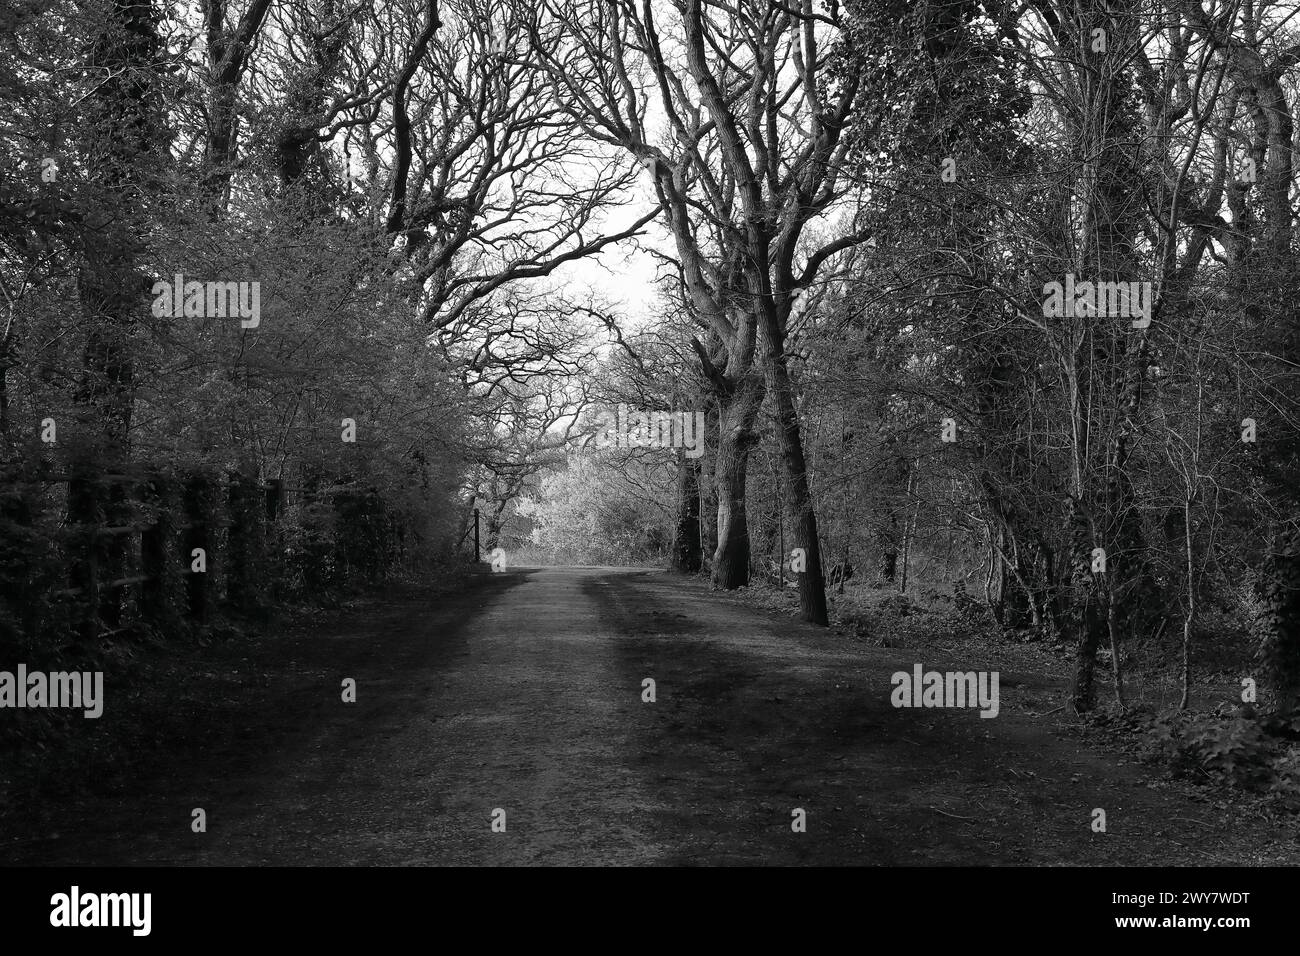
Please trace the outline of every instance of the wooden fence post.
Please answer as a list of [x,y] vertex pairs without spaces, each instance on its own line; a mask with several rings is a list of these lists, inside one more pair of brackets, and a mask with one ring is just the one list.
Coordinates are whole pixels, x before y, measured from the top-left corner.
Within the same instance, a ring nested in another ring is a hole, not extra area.
[[0,559],[0,601],[9,611],[16,623],[16,633],[11,633],[0,619],[0,645],[17,639],[21,636],[32,637],[36,628],[38,602],[34,601],[28,590],[32,577],[33,562],[31,549],[34,543],[32,495],[20,480],[20,474],[16,468],[12,475],[6,473],[0,480]]
[[328,531],[329,523],[324,516],[330,512],[332,503],[322,492],[325,480],[323,474],[313,469],[304,468],[302,483],[302,506],[300,510],[302,525],[302,539],[303,585],[308,594],[316,594],[333,587],[337,583],[331,568],[333,552]]
[[[201,470],[188,474],[184,483],[184,500],[187,525],[181,561],[186,570],[187,611],[191,619],[201,624],[207,622],[210,608],[211,534],[212,508],[211,478]],[[209,567],[203,572],[194,572],[193,567],[195,549],[202,549]]]
[[70,589],[76,591],[78,619],[76,627],[80,640],[90,642],[98,636],[100,626],[98,616],[100,606],[98,556],[96,532],[102,520],[97,483],[84,466],[78,466],[67,482],[67,517],[71,532],[67,542]]
[[[127,562],[127,549],[131,540],[131,534],[109,533],[107,528],[97,528],[95,546],[98,553],[98,568],[101,577],[99,619],[112,632],[122,625],[123,588],[112,583],[126,576]],[[103,496],[103,520],[110,528],[128,525],[131,519],[124,482],[116,476],[104,479],[107,486]]]
[[170,477],[155,470],[141,488],[141,496],[154,512],[153,519],[141,533],[141,572],[146,578],[141,584],[139,607],[142,619],[148,622],[168,626],[174,624],[176,616],[172,596],[177,590],[180,576],[175,549],[174,493]]
[[227,598],[233,608],[246,613],[255,613],[263,608],[265,527],[263,502],[258,500],[260,496],[255,468],[248,468],[230,473],[228,481],[228,503],[230,520],[226,568]]
[[272,479],[267,482],[265,489],[266,520],[271,523],[279,522],[285,503],[285,482],[281,479]]

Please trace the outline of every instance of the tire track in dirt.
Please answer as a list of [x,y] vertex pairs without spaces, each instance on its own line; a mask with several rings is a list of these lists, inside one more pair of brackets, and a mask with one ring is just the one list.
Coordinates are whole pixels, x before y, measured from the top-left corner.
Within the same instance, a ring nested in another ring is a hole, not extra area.
[[[320,628],[249,647],[244,665],[260,676],[214,721],[229,720],[195,750],[173,747],[163,765],[142,765],[126,789],[72,798],[58,805],[59,836],[33,831],[6,845],[8,862],[58,863],[490,865],[639,864],[1109,864],[1298,862],[1293,838],[1241,818],[1205,825],[1206,812],[1177,791],[1148,789],[1141,768],[1089,750],[1026,712],[1053,689],[1043,674],[1002,672],[1001,714],[982,720],[975,710],[895,709],[889,704],[890,674],[911,669],[917,652],[879,648],[747,607],[708,591],[702,582],[652,571],[589,569],[515,569],[447,599],[393,602]],[[919,662],[938,670],[998,670],[996,661],[934,657]],[[208,833],[190,833],[189,810],[199,805],[208,811]],[[341,704],[338,684],[345,675],[358,680],[357,703]],[[1091,833],[1090,810],[1106,808],[1109,833]],[[790,830],[795,806],[807,811],[807,833]],[[656,680],[657,701],[642,702],[642,679]],[[506,833],[491,832],[491,813],[506,810]]]
[[[666,862],[870,864],[901,865],[1127,865],[1297,863],[1295,837],[1254,820],[1225,819],[1206,825],[1207,812],[1174,789],[1151,789],[1142,767],[1092,751],[1051,724],[1028,716],[1052,681],[1043,675],[1002,670],[1000,716],[984,720],[976,710],[894,708],[890,703],[891,673],[911,670],[918,653],[872,647],[820,629],[720,600],[698,583],[660,574],[619,579],[619,587],[589,589],[611,621],[610,631],[632,635],[620,642],[629,668],[658,680],[659,703],[639,711],[637,738],[643,742],[640,770],[676,797],[658,829],[682,834],[682,846]],[[999,670],[998,662],[927,654],[918,662],[935,670]],[[807,810],[807,833],[794,835],[789,827],[794,806]],[[1094,833],[1090,826],[1093,807],[1107,810],[1107,833]]]

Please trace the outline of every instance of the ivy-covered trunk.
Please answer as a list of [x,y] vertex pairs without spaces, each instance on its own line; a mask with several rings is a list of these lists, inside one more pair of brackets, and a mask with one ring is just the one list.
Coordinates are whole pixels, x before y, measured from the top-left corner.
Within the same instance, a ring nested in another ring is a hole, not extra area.
[[1291,526],[1275,528],[1268,555],[1264,564],[1263,608],[1258,626],[1261,643],[1261,654],[1266,668],[1276,712],[1282,715],[1291,715],[1300,705],[1300,529]]

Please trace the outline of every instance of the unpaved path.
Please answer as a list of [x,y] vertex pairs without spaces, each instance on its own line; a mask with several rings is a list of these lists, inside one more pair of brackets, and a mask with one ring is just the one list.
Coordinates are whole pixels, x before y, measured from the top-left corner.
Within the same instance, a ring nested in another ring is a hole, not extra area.
[[[913,668],[916,652],[869,647],[829,632],[721,601],[700,584],[657,572],[604,569],[514,570],[437,602],[395,601],[321,629],[268,641],[248,667],[267,676],[249,682],[236,708],[212,716],[230,725],[200,736],[195,746],[133,769],[125,782],[45,807],[40,824],[4,839],[0,863],[317,864],[1204,864],[1299,863],[1294,831],[1211,809],[1183,790],[1149,786],[1150,770],[1111,754],[1089,751],[1033,712],[1052,688],[1039,674],[1001,672],[1001,714],[982,720],[976,710],[893,709],[889,674]],[[927,669],[977,669],[987,662],[920,660]],[[356,678],[358,702],[341,702],[340,681]],[[1106,810],[1107,833],[1091,832],[1092,809]],[[207,833],[190,831],[195,806],[207,812]],[[656,702],[642,702],[643,678],[656,681]],[[806,811],[806,833],[790,828],[794,808]],[[490,829],[495,809],[505,810],[505,833]]]

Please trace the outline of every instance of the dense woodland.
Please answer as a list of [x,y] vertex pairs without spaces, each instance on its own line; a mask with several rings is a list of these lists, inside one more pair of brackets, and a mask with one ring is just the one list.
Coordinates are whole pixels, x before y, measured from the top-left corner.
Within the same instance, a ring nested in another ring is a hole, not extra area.
[[[1121,693],[1126,648],[1157,648],[1186,681],[1204,650],[1239,634],[1251,647],[1238,669],[1259,682],[1261,728],[1285,736],[1300,699],[1300,269],[1296,236],[1300,10],[1294,3],[1214,0],[642,0],[0,0],[0,649],[5,659],[59,659],[147,632],[177,637],[225,616],[247,619],[341,590],[448,574],[472,558],[475,510],[484,552],[500,548],[508,561],[666,564],[725,589],[794,583],[803,620],[827,624],[844,583],[905,591],[917,567],[950,599],[982,606],[1001,631],[1064,643],[1074,653],[1072,707],[1083,714]],[[616,406],[704,414],[704,450],[596,447],[596,417]],[[180,297],[159,315],[157,283],[258,283],[256,323]],[[657,292],[634,310],[589,280],[634,253],[654,262]],[[1087,284],[1132,283],[1132,300],[1090,299]],[[1078,294],[1065,308],[1048,307],[1052,282]]]

